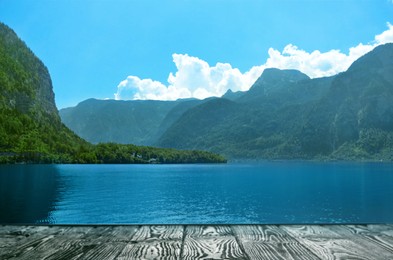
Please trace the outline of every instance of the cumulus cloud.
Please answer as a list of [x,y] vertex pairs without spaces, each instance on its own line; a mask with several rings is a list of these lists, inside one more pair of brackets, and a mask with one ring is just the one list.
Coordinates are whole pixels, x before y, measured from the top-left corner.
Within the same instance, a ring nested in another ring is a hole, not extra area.
[[[388,43],[393,42],[393,25],[389,23],[387,23],[387,25],[389,29],[380,34],[376,36],[375,37],[375,41],[377,45],[380,44]],[[393,0],[392,1],[393,3]]]
[[317,50],[310,53],[300,49],[296,46],[290,44],[285,47],[283,51],[281,52],[272,48],[269,49],[269,57],[266,62],[265,66],[283,69],[294,69],[299,70],[306,74],[312,78],[330,76],[346,70],[355,60],[371,50],[374,46],[360,44],[357,46],[350,49],[348,54],[343,53],[339,50],[332,50],[322,53]]
[[393,41],[393,24],[387,23],[388,29],[380,34],[376,35],[372,42],[365,44],[360,43],[356,46],[349,49],[348,53],[344,53],[339,50],[331,50],[327,52],[321,52],[317,50],[310,52],[301,49],[293,44],[288,44],[281,52],[271,47],[268,51],[269,56],[264,64],[253,67],[245,73],[227,63],[218,63],[212,67],[202,59],[184,54],[173,54],[172,57],[178,71],[169,74],[166,84],[150,79],[141,79],[136,76],[129,76],[117,86],[117,93],[115,93],[115,99],[132,100],[138,99],[163,100],[175,100],[181,98],[188,98],[192,97],[201,99],[213,96],[222,96],[229,88],[233,91],[247,91],[261,74],[265,68],[294,69],[299,70],[306,74],[312,78],[330,76],[346,70],[357,59],[379,45]]
[[136,76],[129,76],[118,85],[118,90],[115,94],[115,99],[128,99],[173,100],[181,98],[187,98],[192,97],[202,99],[213,96],[221,96],[229,89],[236,91],[249,89],[256,79],[263,72],[263,67],[256,66],[245,73],[241,73],[239,69],[233,67],[228,63],[218,63],[214,66],[210,66],[207,62],[201,59],[184,54],[173,54],[172,57],[177,69],[176,73],[170,73],[168,77],[168,86],[165,85],[160,82],[149,79],[141,79]]

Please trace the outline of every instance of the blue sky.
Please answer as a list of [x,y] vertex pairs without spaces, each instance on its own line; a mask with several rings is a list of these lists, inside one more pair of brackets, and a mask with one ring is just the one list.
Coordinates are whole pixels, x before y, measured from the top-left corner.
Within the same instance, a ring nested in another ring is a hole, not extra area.
[[376,45],[392,40],[393,34],[393,0],[190,0],[82,0],[42,0],[38,1],[0,0],[0,20],[12,28],[47,66],[51,74],[58,108],[73,106],[86,98],[149,99],[171,99],[190,96],[202,98],[211,95],[222,95],[228,88],[246,91],[265,67],[296,68],[313,77],[330,75],[346,69],[353,60]]

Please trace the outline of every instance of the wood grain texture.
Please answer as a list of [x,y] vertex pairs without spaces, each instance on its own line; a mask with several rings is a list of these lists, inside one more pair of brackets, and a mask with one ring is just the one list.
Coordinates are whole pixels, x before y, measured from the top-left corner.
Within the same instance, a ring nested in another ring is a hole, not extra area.
[[0,248],[3,247],[0,252],[0,259],[8,259],[18,257],[24,253],[32,250],[38,247],[43,244],[45,244],[47,240],[53,239],[57,235],[66,232],[67,228],[60,227],[54,228],[47,226],[6,226],[1,228],[0,239]]
[[349,233],[348,237],[352,239],[353,241],[358,243],[366,247],[381,247],[386,250],[393,254],[393,228],[385,226],[383,229],[381,226],[373,226],[375,227],[364,225],[358,225],[336,226],[336,225],[331,227],[331,229],[338,233]]
[[203,238],[193,237],[187,237],[184,242],[183,252],[182,255],[182,259],[247,259],[246,254],[242,250],[234,237],[228,236],[224,236],[222,237],[219,236],[215,237],[207,237]]
[[251,259],[299,259],[306,259],[315,260],[320,259],[316,255],[300,244],[297,240],[282,229],[274,225],[252,225],[242,226],[234,225],[232,228],[235,235],[249,257]]
[[195,237],[204,238],[222,236],[233,236],[232,230],[230,226],[228,225],[216,225],[212,226],[208,225],[187,225],[186,227],[185,236],[188,237]]
[[344,259],[393,260],[393,225],[195,225],[129,226],[12,226],[2,225],[0,229],[0,259],[68,259],[72,260],[81,259],[228,259],[331,259]]
[[179,225],[164,225],[160,226],[141,226],[132,237],[131,241],[139,241],[160,240],[168,240],[177,239],[181,240],[183,235],[183,226]]
[[243,240],[255,241],[274,242],[280,243],[285,242],[292,242],[295,240],[289,234],[282,229],[275,225],[234,225],[230,228],[232,228],[234,234]]
[[247,259],[247,257],[237,242],[230,227],[225,225],[206,226],[196,225],[189,225],[191,226],[186,226],[182,254],[182,259]]
[[50,235],[37,241],[34,241],[34,243],[24,245],[13,252],[13,254],[9,254],[5,256],[5,259],[68,259],[74,257],[83,253],[83,246],[78,239],[67,240]]
[[180,255],[181,245],[181,240],[155,240],[157,241],[143,242],[138,242],[131,244],[127,244],[120,254],[118,255],[116,259],[166,259],[179,259]]
[[80,259],[78,260],[85,259],[104,260],[108,260],[117,259],[118,255],[123,251],[127,244],[123,242],[106,242],[108,243],[96,244],[95,243],[91,245],[90,250],[86,250],[82,255],[78,255],[75,257],[69,259],[73,260]]
[[177,225],[165,225],[161,226],[141,226],[135,233],[117,258],[118,259],[179,259],[181,249],[183,234],[183,226]]
[[333,238],[341,238],[343,235],[338,234],[330,229],[325,227],[321,225],[281,225],[280,228],[287,232],[291,235],[297,237],[314,237],[330,239]]
[[316,226],[306,226],[302,227],[298,226],[283,226],[282,228],[292,235],[300,243],[322,259],[360,259],[364,260],[387,259],[385,260],[393,259],[393,254],[382,247],[370,242],[359,236],[355,238],[348,229],[341,228],[337,225],[320,225]]

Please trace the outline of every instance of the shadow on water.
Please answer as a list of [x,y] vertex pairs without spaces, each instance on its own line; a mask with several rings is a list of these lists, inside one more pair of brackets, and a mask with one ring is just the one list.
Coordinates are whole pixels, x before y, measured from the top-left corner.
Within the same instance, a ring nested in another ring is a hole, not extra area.
[[54,208],[54,205],[59,196],[59,175],[55,165],[0,165],[0,223],[6,224],[11,223],[22,223],[26,224],[35,223],[51,223],[51,212]]

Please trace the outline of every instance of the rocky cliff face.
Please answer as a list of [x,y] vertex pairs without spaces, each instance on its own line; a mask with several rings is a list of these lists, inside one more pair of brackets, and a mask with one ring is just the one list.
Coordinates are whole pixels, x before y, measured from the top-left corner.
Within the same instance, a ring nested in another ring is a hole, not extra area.
[[30,114],[37,120],[42,120],[48,116],[53,120],[60,122],[54,98],[51,79],[47,68],[18,37],[13,30],[0,22],[0,64],[2,68],[0,75],[0,85],[1,89],[0,100],[0,108],[16,109],[21,112]]
[[[47,69],[44,65],[10,28],[0,22],[0,163],[26,162],[31,163],[192,163],[215,162],[226,162],[223,157],[206,152],[196,151],[185,151],[167,150],[148,147],[138,147],[134,145],[106,144],[93,145],[80,138],[62,124],[54,100],[51,79]],[[154,106],[158,112],[166,105],[158,101]],[[144,121],[149,123],[149,114],[145,114]],[[153,111],[150,116],[155,116]]]
[[[296,71],[282,71],[275,69],[266,70],[250,89],[240,97],[234,100],[234,104],[240,104],[243,109],[236,109],[220,116],[226,120],[216,120],[188,130],[189,125],[198,126],[195,122],[202,122],[203,118],[208,117],[213,113],[206,108],[199,107],[198,113],[187,112],[162,135],[159,145],[185,148],[192,147],[213,150],[234,158],[325,158],[350,159],[393,160],[393,44],[385,44],[376,48],[353,63],[347,71],[332,77],[316,79],[310,79],[305,75]],[[197,132],[199,138],[187,138],[179,144],[180,136],[191,136]]]
[[51,79],[47,68],[18,37],[13,30],[0,22],[0,139],[0,162],[15,162],[19,161],[26,162],[70,162],[74,160],[73,156],[79,150],[88,148],[89,144],[81,139],[64,126],[61,122],[55,103]]
[[310,154],[320,153],[321,154],[329,154],[335,151],[344,145],[347,146],[352,143],[359,145],[363,140],[365,133],[377,132],[381,135],[385,135],[386,139],[382,148],[388,148],[388,139],[386,135],[391,135],[393,128],[393,44],[386,44],[375,48],[374,50],[354,62],[352,66],[345,72],[337,76],[332,82],[328,92],[316,105],[311,112],[301,135],[305,151]]

